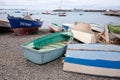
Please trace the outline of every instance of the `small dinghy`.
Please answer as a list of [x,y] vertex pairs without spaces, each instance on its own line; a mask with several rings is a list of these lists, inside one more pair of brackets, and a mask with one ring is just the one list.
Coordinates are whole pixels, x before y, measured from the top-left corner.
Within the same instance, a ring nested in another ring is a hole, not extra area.
[[42,37],[29,42],[23,44],[22,47],[23,54],[25,58],[33,62],[33,63],[42,64],[49,62],[56,59],[57,58],[58,58],[63,55],[66,51],[67,45],[73,38],[73,36],[71,32],[55,32],[57,33],[49,34],[47,35]]

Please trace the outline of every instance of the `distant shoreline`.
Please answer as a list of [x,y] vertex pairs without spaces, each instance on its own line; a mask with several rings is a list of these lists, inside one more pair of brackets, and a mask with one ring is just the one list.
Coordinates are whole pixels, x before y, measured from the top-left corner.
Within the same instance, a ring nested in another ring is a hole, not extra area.
[[119,16],[120,18],[120,11],[115,12],[113,11],[107,11],[109,12],[105,12],[104,15],[115,16]]
[[[120,10],[116,10],[108,9],[79,9],[73,8],[75,9],[55,9],[50,11],[57,12],[82,12],[80,11],[85,12],[100,12],[113,11],[120,11]],[[8,9],[0,8],[0,10],[32,10],[30,9]]]

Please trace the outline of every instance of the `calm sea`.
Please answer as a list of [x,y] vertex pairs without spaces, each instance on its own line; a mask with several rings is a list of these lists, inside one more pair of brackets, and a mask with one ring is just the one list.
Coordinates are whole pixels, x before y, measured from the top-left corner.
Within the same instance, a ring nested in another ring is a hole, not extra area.
[[[32,17],[34,19],[38,18],[42,18],[44,20],[44,24],[43,24],[42,28],[48,28],[48,26],[52,23],[56,23],[60,25],[62,25],[64,23],[70,23],[74,24],[76,22],[83,22],[90,23],[94,23],[102,25],[107,24],[113,24],[120,25],[120,17],[112,16],[107,16],[102,14],[104,13],[96,12],[67,12],[67,16],[63,17],[61,17],[57,15],[48,15],[42,14],[40,13],[45,12],[48,10],[0,10],[0,20],[7,20],[7,15],[8,14],[12,15],[15,16],[19,17],[23,17],[23,14],[26,14],[27,11],[29,14],[33,14]],[[54,14],[56,12],[48,11],[49,12]],[[20,12],[16,13],[14,12],[19,11],[21,12],[19,13]],[[7,14],[4,14],[6,11]],[[57,12],[56,14],[58,14]],[[81,14],[83,15],[80,15]]]

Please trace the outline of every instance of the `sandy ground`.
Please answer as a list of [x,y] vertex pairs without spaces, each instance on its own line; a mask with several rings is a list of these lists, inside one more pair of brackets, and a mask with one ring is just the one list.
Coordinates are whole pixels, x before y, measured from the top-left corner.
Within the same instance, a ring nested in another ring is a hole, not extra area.
[[22,36],[16,36],[13,32],[5,33],[0,33],[0,80],[120,80],[120,79],[116,78],[105,77],[89,75],[77,73],[67,72],[63,71],[63,69],[62,58],[57,59],[49,63],[42,65],[35,64],[27,60],[23,57],[20,45],[24,43],[25,42],[30,41],[34,39],[42,36],[49,33],[49,30],[42,29],[37,33],[39,34],[33,34]]

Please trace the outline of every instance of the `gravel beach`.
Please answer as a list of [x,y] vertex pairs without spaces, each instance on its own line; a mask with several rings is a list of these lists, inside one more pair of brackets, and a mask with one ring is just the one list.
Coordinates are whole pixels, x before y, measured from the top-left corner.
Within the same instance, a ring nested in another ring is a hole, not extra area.
[[35,64],[27,60],[23,57],[20,45],[26,42],[30,41],[34,39],[42,36],[51,32],[47,29],[40,29],[38,32],[38,34],[33,34],[22,36],[16,36],[13,32],[5,33],[0,33],[0,80],[120,80],[120,79],[116,78],[105,77],[90,75],[82,74],[78,73],[68,72],[63,71],[62,57],[46,64],[42,65]]

